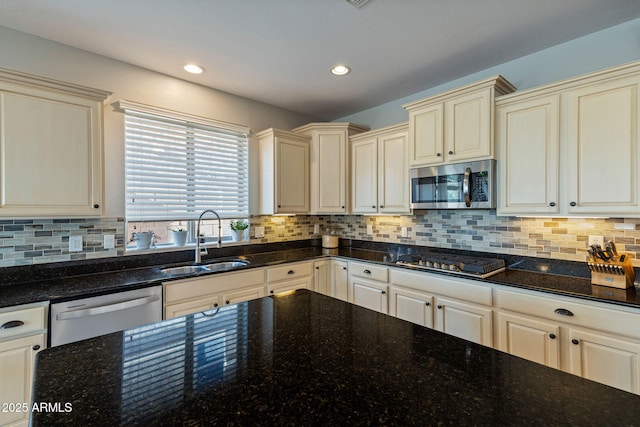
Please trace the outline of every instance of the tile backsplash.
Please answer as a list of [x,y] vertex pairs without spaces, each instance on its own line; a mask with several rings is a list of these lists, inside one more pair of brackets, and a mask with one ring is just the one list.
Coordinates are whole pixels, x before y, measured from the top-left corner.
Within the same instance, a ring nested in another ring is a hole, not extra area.
[[[314,225],[318,224],[321,231],[330,226],[335,227],[341,237],[354,239],[489,252],[578,261],[585,261],[588,236],[597,235],[615,242],[619,252],[630,253],[635,265],[640,267],[640,219],[620,218],[599,219],[498,217],[494,211],[440,210],[417,215],[381,216],[343,215],[251,216],[251,243],[267,243],[306,239],[317,237],[314,233]],[[121,256],[125,255],[125,222],[123,218],[87,218],[89,219],[0,220],[0,267]],[[83,252],[68,252],[70,235],[83,235]],[[115,249],[103,249],[103,236],[107,234],[115,235],[116,245]],[[264,237],[256,239],[253,231],[256,226],[264,227]],[[402,237],[402,227],[407,227],[407,237]],[[373,233],[367,235],[367,225],[371,225]]]

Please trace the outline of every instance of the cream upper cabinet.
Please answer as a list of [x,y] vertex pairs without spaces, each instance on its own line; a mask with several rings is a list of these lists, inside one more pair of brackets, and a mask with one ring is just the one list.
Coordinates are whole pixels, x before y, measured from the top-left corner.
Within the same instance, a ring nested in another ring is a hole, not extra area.
[[556,94],[530,100],[505,104],[497,106],[497,134],[498,144],[497,148],[498,166],[498,214],[509,215],[523,213],[555,214],[559,212],[559,185],[560,181],[559,170],[559,144],[560,96]]
[[348,213],[348,154],[348,141],[350,136],[368,130],[368,128],[347,123],[312,123],[295,129],[291,131],[311,138],[310,185],[310,214],[343,214]]
[[363,133],[351,138],[351,196],[352,200],[351,211],[355,213],[410,213],[409,178],[407,158],[408,154],[406,123],[377,130]]
[[501,75],[402,106],[409,111],[409,166],[416,167],[471,160],[490,159],[494,158],[494,101],[496,96],[512,92],[516,89]]
[[309,185],[310,169],[310,138],[287,131],[270,128],[258,133],[260,179],[259,186],[259,214],[266,215],[296,213],[308,213],[310,209]]
[[0,149],[2,158],[0,164],[0,216],[23,217],[98,216],[103,213],[103,150],[102,131],[103,102],[110,94],[106,92],[6,70],[0,68]]
[[640,73],[633,76],[618,78],[581,87],[567,92],[567,104],[566,127],[567,137],[568,209],[569,213],[584,214],[640,214],[640,208],[638,203],[639,175],[639,146],[638,129],[640,105],[638,94],[640,83]]
[[640,157],[638,130],[640,103],[638,92],[640,85],[640,64],[632,64],[502,97],[496,101],[497,118],[499,202],[498,215],[545,215],[640,216],[640,175],[638,168]]

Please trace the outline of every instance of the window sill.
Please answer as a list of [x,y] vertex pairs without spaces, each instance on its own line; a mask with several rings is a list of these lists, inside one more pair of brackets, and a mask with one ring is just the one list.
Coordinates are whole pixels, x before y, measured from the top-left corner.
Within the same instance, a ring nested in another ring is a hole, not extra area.
[[[129,254],[132,255],[145,254],[161,252],[192,251],[196,250],[196,243],[191,243],[183,246],[169,245],[157,245],[153,247],[145,249],[141,249],[134,247],[125,247],[125,255]],[[220,248],[240,246],[251,244],[251,239],[240,241],[223,241]],[[215,242],[209,242],[200,245],[201,248],[212,249],[217,249]]]

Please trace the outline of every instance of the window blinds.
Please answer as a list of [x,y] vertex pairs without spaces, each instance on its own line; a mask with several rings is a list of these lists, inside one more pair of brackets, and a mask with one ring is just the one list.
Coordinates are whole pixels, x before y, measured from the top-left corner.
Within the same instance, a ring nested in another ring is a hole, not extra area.
[[204,209],[213,209],[223,218],[237,218],[248,217],[248,130],[233,125],[221,126],[219,122],[209,125],[202,118],[196,121],[178,113],[173,117],[130,107],[121,101],[120,106],[125,110],[125,163],[126,185],[126,216],[129,221],[195,220]]

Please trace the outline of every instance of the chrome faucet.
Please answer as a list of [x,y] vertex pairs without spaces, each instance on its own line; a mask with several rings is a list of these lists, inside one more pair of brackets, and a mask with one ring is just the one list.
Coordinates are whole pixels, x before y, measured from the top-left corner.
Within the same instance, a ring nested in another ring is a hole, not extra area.
[[[197,222],[196,235],[197,240],[195,254],[195,263],[200,265],[202,258],[201,260],[202,255],[200,247],[200,229],[201,221],[204,215],[209,212],[213,214],[217,217],[218,223],[218,237],[217,248],[220,248],[222,243],[221,226],[221,220],[219,215],[215,211],[211,210],[204,210],[200,215]],[[204,254],[208,253],[207,249],[203,247]]]

